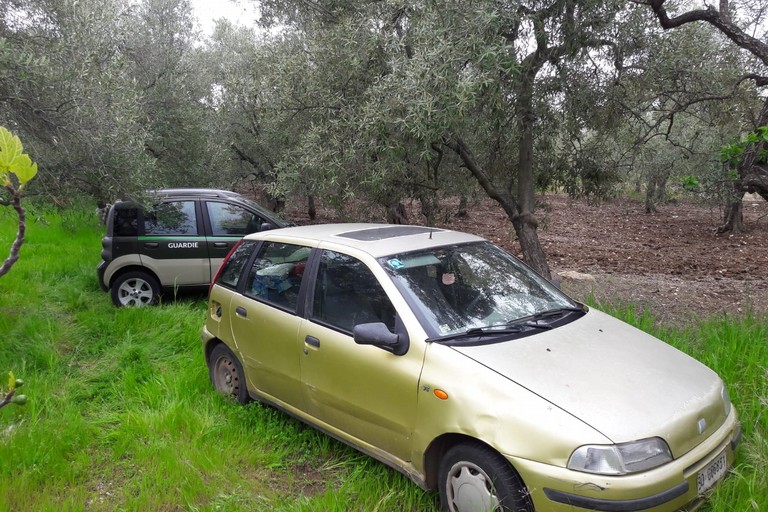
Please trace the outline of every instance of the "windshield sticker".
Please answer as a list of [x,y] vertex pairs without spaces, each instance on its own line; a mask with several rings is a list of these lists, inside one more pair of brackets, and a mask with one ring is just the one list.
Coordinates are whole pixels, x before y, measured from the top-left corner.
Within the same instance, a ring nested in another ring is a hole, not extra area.
[[392,269],[397,270],[403,268],[404,264],[398,259],[389,259],[388,264]]

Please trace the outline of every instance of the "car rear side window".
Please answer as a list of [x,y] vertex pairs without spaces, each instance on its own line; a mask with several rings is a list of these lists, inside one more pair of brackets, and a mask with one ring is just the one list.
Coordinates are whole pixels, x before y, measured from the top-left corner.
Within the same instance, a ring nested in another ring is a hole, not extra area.
[[138,208],[133,207],[129,208],[116,207],[114,211],[113,232],[114,236],[138,236]]
[[395,309],[377,279],[364,263],[353,257],[331,251],[324,251],[321,257],[313,299],[312,319],[351,333],[355,325],[364,323],[383,322],[393,333],[395,329]]
[[243,272],[243,270],[251,255],[257,243],[256,241],[244,240],[232,253],[223,265],[216,283],[222,285],[232,288],[236,288]]
[[310,247],[274,242],[265,242],[259,251],[249,271],[245,286],[245,293],[250,296],[278,306],[289,311],[295,311],[298,304],[298,295],[307,260],[311,251]]
[[147,235],[198,235],[198,230],[197,219],[194,201],[175,201],[158,204],[152,211],[145,213],[145,231]]
[[210,201],[206,202],[208,214],[211,224],[212,234],[216,236],[241,236],[259,231],[264,220],[258,216],[238,205],[224,203],[220,202]]

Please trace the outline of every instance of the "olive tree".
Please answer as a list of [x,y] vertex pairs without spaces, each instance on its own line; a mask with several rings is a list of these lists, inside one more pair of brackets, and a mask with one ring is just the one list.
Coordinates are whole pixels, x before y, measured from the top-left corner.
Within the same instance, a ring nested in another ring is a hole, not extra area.
[[427,2],[326,2],[314,3],[274,0],[261,3],[265,21],[280,25],[303,37],[304,75],[312,80],[297,80],[287,96],[294,105],[281,104],[280,108],[315,109],[323,114],[306,127],[292,152],[277,168],[306,173],[316,170],[332,181],[352,177],[366,184],[403,191],[417,169],[440,169],[448,162],[457,161],[483,191],[504,209],[519,240],[524,258],[545,277],[551,274],[537,234],[536,185],[550,171],[540,149],[555,151],[564,134],[558,111],[571,106],[567,99],[576,92],[568,87],[572,75],[590,73],[604,78],[596,84],[599,90],[611,73],[611,63],[622,60],[619,50],[623,3],[607,1]]
[[[768,4],[764,1],[736,3],[728,0],[720,0],[717,6],[711,5],[687,10],[677,5],[667,4],[666,0],[635,0],[635,3],[648,7],[662,28],[666,30],[680,29],[691,24],[705,24],[720,33],[741,50],[741,60],[746,70],[739,82],[746,80],[752,81],[758,88],[768,86],[768,49],[766,25],[765,21],[768,14]],[[728,199],[725,210],[724,221],[719,231],[742,231],[742,198],[746,192],[755,192],[768,201],[768,170],[759,157],[765,148],[766,142],[759,136],[753,141],[749,143],[741,158],[731,162],[735,169],[735,179],[732,183],[733,192]],[[753,131],[768,124],[768,99],[761,110],[753,117],[749,131]]]

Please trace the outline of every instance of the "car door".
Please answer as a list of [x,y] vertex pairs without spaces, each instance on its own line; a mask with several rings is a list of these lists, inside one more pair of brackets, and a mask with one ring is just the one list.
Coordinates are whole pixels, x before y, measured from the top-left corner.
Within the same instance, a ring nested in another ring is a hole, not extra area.
[[207,222],[206,242],[211,263],[209,280],[214,277],[224,258],[243,236],[259,231],[265,220],[259,215],[240,205],[224,201],[212,200],[203,201]]
[[307,320],[301,325],[299,336],[304,348],[301,360],[301,374],[306,408],[309,414],[356,439],[404,460],[409,460],[409,447],[415,419],[418,384],[423,356],[423,345],[414,345],[405,355],[397,356],[379,347],[358,345],[353,341],[352,332],[355,323],[384,322],[393,333],[396,328],[396,310],[372,271],[360,259],[325,249],[320,256]]
[[266,241],[262,244],[245,275],[245,281],[239,285],[242,292],[234,295],[229,306],[229,313],[233,338],[242,356],[244,368],[251,388],[284,406],[301,408],[302,398],[300,387],[300,361],[301,347],[298,336],[301,319],[297,314],[304,271],[311,249],[303,246]]
[[144,233],[139,235],[139,252],[142,265],[154,271],[159,278],[163,286],[204,285],[211,282],[210,262],[200,219],[200,211],[197,200],[191,199],[180,199],[163,201],[144,213]]

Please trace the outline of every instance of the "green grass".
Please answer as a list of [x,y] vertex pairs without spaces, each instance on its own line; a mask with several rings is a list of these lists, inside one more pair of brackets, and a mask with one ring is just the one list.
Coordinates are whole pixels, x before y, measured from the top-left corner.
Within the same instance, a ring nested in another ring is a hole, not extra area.
[[[436,495],[424,493],[404,476],[270,408],[253,403],[243,408],[216,395],[209,384],[198,335],[205,315],[205,303],[200,297],[140,310],[115,309],[96,283],[95,267],[99,260],[101,228],[88,214],[74,212],[33,214],[20,261],[0,282],[0,385],[9,369],[27,382],[21,390],[30,397],[26,407],[9,406],[0,410],[0,511],[118,510],[261,511],[438,511]],[[758,316],[710,319],[684,330],[658,330],[649,316],[625,307],[611,312],[699,358],[724,376],[743,421],[745,436],[734,473],[711,499],[710,511],[768,510],[768,415],[768,319]],[[15,233],[15,219],[0,209],[0,258],[4,258]]]

